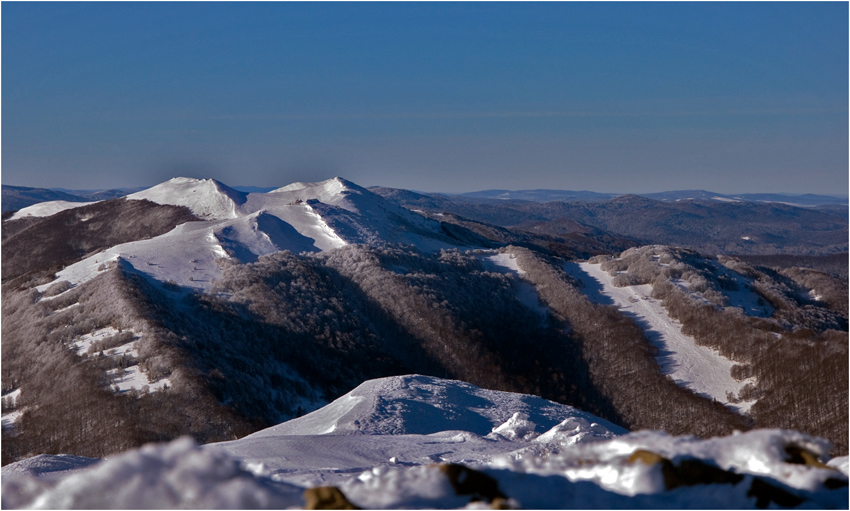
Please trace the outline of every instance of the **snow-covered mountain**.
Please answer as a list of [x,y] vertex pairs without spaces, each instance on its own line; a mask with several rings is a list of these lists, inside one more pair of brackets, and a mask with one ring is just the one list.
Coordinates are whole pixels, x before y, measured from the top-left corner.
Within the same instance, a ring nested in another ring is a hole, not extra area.
[[[804,207],[812,207],[824,205],[847,205],[849,199],[845,196],[835,196],[808,194],[769,193],[731,194],[724,194],[703,190],[677,190],[660,192],[637,194],[640,196],[660,201],[686,201],[697,200],[727,202],[768,202],[789,204]],[[600,193],[588,191],[578,191],[538,189],[536,190],[487,190],[463,193],[459,197],[474,199],[488,199],[517,200],[537,202],[561,201],[566,202],[585,202],[609,200],[620,195],[615,193]]]
[[[3,225],[3,463],[23,460],[4,471],[4,506],[253,507],[301,506],[303,488],[334,483],[357,505],[368,507],[462,507],[471,503],[452,489],[451,474],[472,474],[446,464],[472,465],[499,483],[481,497],[498,505],[537,507],[747,507],[803,501],[826,507],[846,505],[827,491],[845,480],[817,463],[847,452],[847,291],[839,276],[795,263],[776,268],[659,244],[610,251],[611,236],[572,221],[570,239],[497,226],[439,210],[441,202],[411,208],[340,178],[249,193],[212,180],[177,178],[127,197],[88,204],[38,204]],[[609,202],[616,220],[667,205],[647,199],[627,197]],[[188,433],[206,446],[184,440],[114,455],[152,441],[173,440]],[[37,473],[45,476],[7,484],[7,475]],[[146,482],[128,490],[121,482],[138,477]],[[690,479],[693,467],[710,481]],[[756,428],[787,428],[799,431],[751,431]]]
[[148,189],[128,195],[128,199],[137,200],[146,199],[159,204],[186,206],[198,217],[205,220],[218,220],[238,218],[237,207],[245,202],[246,194],[233,189],[213,179],[199,179],[177,177]]
[[[354,243],[367,243],[374,246],[391,243],[410,244],[429,251],[465,244],[446,233],[439,222],[403,208],[345,179],[335,178],[317,183],[296,183],[265,193],[243,193],[212,179],[174,178],[157,186],[128,195],[127,200],[148,200],[158,204],[187,207],[201,222],[186,223],[158,237],[117,245],[69,266],[57,274],[55,282],[64,281],[77,285],[97,276],[105,268],[102,263],[122,259],[136,271],[160,281],[191,289],[207,289],[222,275],[216,260],[231,257],[242,262],[252,262],[260,256],[283,250],[295,252],[327,250]],[[14,218],[49,216],[57,212],[82,206],[87,203],[47,202],[28,207],[15,214]]]
[[479,503],[510,508],[748,508],[776,506],[847,508],[847,458],[826,459],[827,443],[802,434],[778,430],[762,430],[707,441],[652,432],[630,433],[590,414],[532,396],[484,390],[462,382],[412,375],[370,380],[318,411],[235,441],[199,446],[187,438],[162,445],[151,445],[100,461],[91,458],[43,455],[3,467],[3,508],[60,508],[271,508],[315,506],[323,499],[336,499],[337,506],[348,503],[364,508],[462,508]]

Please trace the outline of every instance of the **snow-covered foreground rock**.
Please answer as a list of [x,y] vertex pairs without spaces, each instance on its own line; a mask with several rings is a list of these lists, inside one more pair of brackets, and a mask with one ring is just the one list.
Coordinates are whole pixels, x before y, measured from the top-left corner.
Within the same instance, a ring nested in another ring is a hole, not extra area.
[[847,458],[826,461],[827,442],[798,433],[778,430],[762,430],[706,440],[648,432],[630,433],[581,411],[532,396],[484,390],[465,383],[415,375],[371,380],[316,412],[235,441],[199,446],[187,438],[160,445],[150,445],[97,462],[86,457],[40,456],[3,467],[3,508],[278,508],[318,506],[323,499],[369,508],[451,508],[500,506],[534,508],[747,508],[762,507],[847,508]]

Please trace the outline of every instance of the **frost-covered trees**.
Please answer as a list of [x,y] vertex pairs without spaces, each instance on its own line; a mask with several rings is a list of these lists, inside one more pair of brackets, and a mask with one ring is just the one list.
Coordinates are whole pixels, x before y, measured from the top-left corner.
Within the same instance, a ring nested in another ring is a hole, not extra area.
[[[781,270],[751,265],[739,259],[721,256],[711,260],[692,251],[660,246],[647,246],[625,251],[619,258],[606,257],[601,267],[616,275],[622,284],[653,283],[652,296],[661,300],[671,317],[681,322],[683,332],[694,337],[698,344],[710,347],[738,363],[732,370],[732,376],[739,379],[754,378],[742,391],[736,399],[758,399],[749,412],[756,426],[790,428],[829,438],[836,446],[836,453],[847,453],[848,395],[848,341],[846,306],[835,306],[846,294],[846,289],[836,278],[815,270],[793,267]],[[773,309],[769,318],[749,316],[739,308],[729,307],[729,300],[724,291],[738,291],[742,285]],[[821,289],[833,302],[818,303],[811,294],[811,289]]]

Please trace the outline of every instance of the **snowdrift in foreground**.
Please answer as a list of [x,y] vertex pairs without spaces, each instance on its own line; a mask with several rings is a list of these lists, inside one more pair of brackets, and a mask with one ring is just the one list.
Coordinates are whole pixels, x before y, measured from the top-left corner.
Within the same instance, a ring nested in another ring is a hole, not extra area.
[[415,375],[371,380],[320,410],[236,441],[200,446],[187,438],[126,452],[96,463],[89,458],[41,456],[3,467],[3,508],[278,508],[315,506],[323,500],[369,508],[462,508],[466,507],[583,508],[752,508],[759,507],[848,508],[847,457],[827,461],[828,442],[792,431],[760,430],[706,440],[647,431],[628,433],[586,413],[531,396],[484,390],[464,383]]
[[219,453],[202,450],[188,437],[167,444],[157,445],[153,444],[105,460],[91,468],[78,471],[64,477],[32,476],[8,477],[3,469],[2,508],[27,507],[41,509],[77,508],[113,508],[117,509],[148,508],[170,509],[183,508],[286,508],[300,501],[302,489],[255,476],[240,468],[238,461]]

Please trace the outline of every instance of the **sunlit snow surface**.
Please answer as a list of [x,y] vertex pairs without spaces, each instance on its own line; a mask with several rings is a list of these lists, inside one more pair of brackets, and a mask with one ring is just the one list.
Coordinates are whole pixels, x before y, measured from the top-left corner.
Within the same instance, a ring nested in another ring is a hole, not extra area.
[[[472,503],[470,495],[458,495],[436,463],[458,462],[494,477],[509,506],[528,508],[756,508],[757,498],[748,494],[755,478],[803,500],[801,508],[847,508],[847,488],[826,489],[846,483],[847,457],[830,460],[829,467],[818,468],[786,462],[789,446],[826,458],[827,442],[798,433],[778,430],[762,430],[709,440],[671,436],[658,432],[631,433],[576,409],[531,396],[484,390],[462,382],[415,375],[371,380],[316,412],[235,441],[199,446],[187,439],[125,452],[97,463],[90,458],[42,455],[2,467],[3,508],[281,508],[304,507],[303,489],[330,484],[337,486],[353,504],[363,508],[437,508],[490,507],[486,502]],[[676,464],[689,459],[743,476],[739,483],[703,484],[667,489],[661,465],[629,460],[638,449],[654,453]]]
[[198,217],[204,219],[216,220],[236,218],[238,205],[244,203],[246,194],[232,189],[221,183],[212,179],[198,179],[177,177],[148,189],[128,195],[127,199],[136,200],[146,199],[159,204],[186,206]]
[[46,202],[38,203],[21,209],[11,216],[10,220],[16,220],[28,217],[44,217],[52,215],[65,210],[72,209],[92,204],[96,202],[79,202],[57,201],[48,201]]
[[697,345],[693,337],[683,334],[680,323],[669,316],[660,301],[650,297],[652,285],[641,285],[617,287],[612,284],[612,277],[597,264],[585,263],[566,263],[565,270],[584,283],[583,290],[591,301],[616,305],[621,311],[633,317],[652,343],[660,350],[656,358],[663,373],[673,378],[678,384],[715,399],[733,408],[747,412],[755,401],[747,401],[732,404],[727,397],[727,392],[736,397],[743,386],[752,380],[737,381],[730,374],[734,362],[713,349]]

